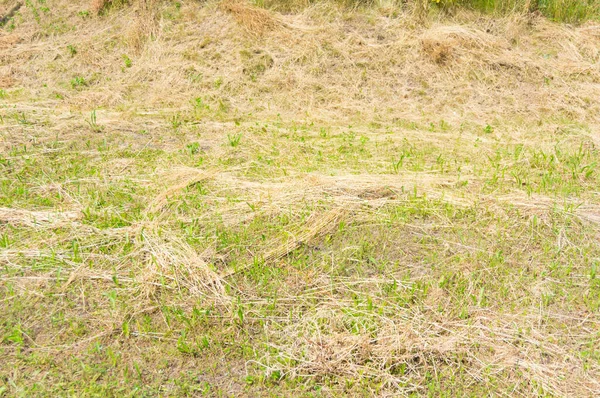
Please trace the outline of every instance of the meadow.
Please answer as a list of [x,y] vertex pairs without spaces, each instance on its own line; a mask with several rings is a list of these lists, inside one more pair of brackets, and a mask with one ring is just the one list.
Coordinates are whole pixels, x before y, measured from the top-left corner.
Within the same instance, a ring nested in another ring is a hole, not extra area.
[[[192,1],[134,0],[114,3],[58,0],[27,0],[0,32],[0,396],[291,396],[314,397],[351,396],[595,396],[600,390],[600,43],[597,2],[558,0],[501,2],[489,0],[387,3]],[[12,8],[14,1],[0,0],[0,11]]]

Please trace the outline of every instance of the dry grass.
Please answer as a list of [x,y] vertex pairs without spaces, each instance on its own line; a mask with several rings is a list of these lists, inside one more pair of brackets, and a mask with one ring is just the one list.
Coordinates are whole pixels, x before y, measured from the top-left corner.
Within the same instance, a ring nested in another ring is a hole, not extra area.
[[0,208],[0,223],[4,223],[12,225],[21,225],[31,227],[43,227],[56,228],[63,224],[78,220],[82,216],[80,211],[68,211],[64,212],[44,211],[30,211],[18,209]]
[[[320,235],[324,235],[332,230],[340,220],[343,215],[348,209],[339,207],[331,210],[323,214],[313,214],[307,222],[295,231],[286,231],[287,237],[284,242],[277,240],[272,242],[267,246],[272,248],[267,251],[259,257],[264,263],[269,264],[279,260],[287,255],[299,247],[303,244],[307,244]],[[230,277],[251,267],[252,263],[240,268],[228,272],[222,277]]]
[[[226,98],[230,117],[251,112],[258,117],[276,103],[279,111],[291,115],[302,108],[318,119],[415,119],[414,115],[435,113],[448,122],[459,122],[464,115],[458,115],[445,104],[460,103],[475,123],[487,123],[497,117],[504,117],[519,108],[523,117],[533,118],[543,112],[594,119],[596,114],[593,104],[587,107],[586,100],[597,96],[596,87],[587,83],[597,77],[594,37],[595,30],[585,26],[567,31],[542,19],[529,20],[518,16],[469,22],[470,15],[456,16],[459,26],[432,26],[428,30],[413,29],[402,19],[381,19],[372,26],[357,18],[344,21],[338,19],[326,24],[318,9],[308,9],[301,14],[278,17],[290,28],[271,33],[275,18],[266,11],[244,6],[238,8],[257,11],[256,17],[241,18],[244,29],[240,32],[213,8],[182,11],[179,29],[187,33],[171,48],[169,36],[155,37],[145,52],[140,48],[150,35],[128,26],[117,27],[114,36],[127,41],[135,51],[142,51],[130,69],[131,73],[114,75],[123,65],[122,53],[104,54],[99,38],[92,31],[79,45],[78,56],[63,61],[73,74],[92,79],[101,64],[103,72],[91,83],[103,89],[72,92],[60,86],[61,72],[48,71],[48,92],[59,92],[73,106],[85,109],[129,103],[125,98],[130,90],[135,90],[136,106],[184,109],[200,88],[213,107]],[[48,38],[46,45],[61,49],[78,40],[77,34],[67,34]],[[230,48],[243,50],[249,34],[247,29],[269,35],[259,43],[252,43],[246,58]],[[20,53],[25,46],[16,45],[6,58],[42,56],[43,47],[27,49],[27,55]],[[16,64],[13,69],[22,85],[32,90],[36,84]],[[243,98],[262,98],[264,108],[254,109]],[[440,69],[432,60],[452,60],[452,67]],[[543,88],[544,81],[553,82],[550,98]],[[566,82],[559,77],[558,73],[580,77]],[[128,18],[137,18],[133,9],[123,9]],[[261,56],[266,53],[274,60],[273,64],[263,62]],[[221,3],[218,8],[237,7],[237,3]],[[202,81],[194,81],[195,73],[201,73]],[[254,83],[248,76],[261,77]],[[255,27],[247,28],[243,23],[253,23]],[[26,35],[27,29],[20,29],[19,35]],[[570,98],[568,106],[564,107],[564,98]],[[214,82],[220,79],[224,82],[217,87]],[[107,21],[97,20],[99,28]],[[536,55],[539,48],[546,56]],[[518,91],[511,89],[516,85],[522,88]]]
[[280,27],[281,23],[268,11],[257,7],[243,0],[226,0],[219,3],[219,8],[224,11],[230,13],[240,25],[244,27],[248,33],[256,35],[261,35],[267,32],[272,31]]
[[182,190],[213,177],[214,173],[207,172],[193,168],[181,167],[164,172],[164,180],[167,185],[165,191],[160,194],[150,203],[148,211],[152,213],[155,213],[163,209],[167,204],[169,198],[180,193]]
[[91,3],[91,9],[97,14],[101,12],[107,5],[111,1],[107,0],[93,0]]
[[76,393],[80,395],[270,395],[377,396],[428,395],[592,396],[600,389],[598,262],[600,258],[599,135],[600,28],[592,23],[577,27],[557,25],[535,15],[485,16],[461,10],[416,24],[411,9],[395,16],[383,7],[356,11],[322,2],[285,16],[241,2],[132,2],[131,7],[108,7],[98,16],[88,15],[90,3],[47,0],[47,12],[35,4],[22,10],[10,32],[0,34],[0,76],[3,80],[0,131],[0,351],[0,395]]

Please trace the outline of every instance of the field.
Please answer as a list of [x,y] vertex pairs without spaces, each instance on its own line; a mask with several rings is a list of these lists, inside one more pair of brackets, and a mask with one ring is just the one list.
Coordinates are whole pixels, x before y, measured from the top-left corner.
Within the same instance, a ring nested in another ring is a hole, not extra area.
[[[380,3],[363,8],[324,2],[288,8],[226,0],[217,2],[132,0],[129,4],[108,4],[97,14],[89,1],[29,0],[0,31],[0,396],[291,396],[314,397],[353,396],[598,396],[600,385],[600,28],[597,17],[572,25],[556,22],[538,12],[493,12],[433,6],[424,14],[414,7]],[[2,13],[15,2],[0,0]]]

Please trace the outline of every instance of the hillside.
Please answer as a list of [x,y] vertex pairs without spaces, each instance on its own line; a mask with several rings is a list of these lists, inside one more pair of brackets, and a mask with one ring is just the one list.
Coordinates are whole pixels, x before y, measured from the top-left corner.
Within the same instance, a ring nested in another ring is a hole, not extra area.
[[[600,25],[595,20],[575,24],[555,23],[538,12],[486,14],[464,8],[431,10],[425,18],[407,6],[349,7],[328,2],[293,9],[263,8],[239,1],[115,1],[96,12],[91,1],[29,0],[0,30],[0,355],[0,396],[454,396],[594,396],[600,389],[600,85]],[[16,2],[0,0],[1,15]]]

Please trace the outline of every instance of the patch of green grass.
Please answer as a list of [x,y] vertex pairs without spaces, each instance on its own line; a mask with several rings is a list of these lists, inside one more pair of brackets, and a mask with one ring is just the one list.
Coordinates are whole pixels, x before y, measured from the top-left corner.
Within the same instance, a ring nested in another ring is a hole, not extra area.
[[532,1],[516,0],[441,0],[432,0],[432,3],[439,5],[445,8],[452,7],[465,7],[478,10],[489,13],[495,13],[504,14],[516,12],[531,12],[538,11],[550,19],[561,22],[582,22],[592,19],[598,19],[600,16],[600,4],[595,0],[536,0]]
[[131,68],[133,65],[133,63],[131,59],[125,54],[123,54],[123,58],[124,64],[126,68]]
[[72,89],[79,89],[83,87],[85,87],[89,85],[88,81],[83,77],[81,76],[75,76],[72,80],[71,78],[70,84]]
[[74,57],[77,53],[78,52],[75,46],[73,45],[69,45],[68,44],[67,49],[71,57]]
[[227,138],[228,140],[229,145],[232,147],[237,147],[240,143],[242,138],[242,134],[240,133],[236,133],[238,134],[228,134]]
[[[555,21],[570,23],[579,23],[600,18],[600,5],[597,0],[535,0],[531,1],[521,0],[412,0],[408,2],[392,2],[391,6],[399,8],[408,7],[423,7],[423,4],[434,6],[445,10],[461,8],[471,9],[493,14],[504,15],[512,13],[533,12],[538,11],[545,16]],[[304,8],[313,2],[302,2],[295,0],[257,0],[253,2],[261,7],[295,11]],[[373,0],[336,0],[332,2],[348,8],[355,8],[359,7],[372,8],[381,5]]]

